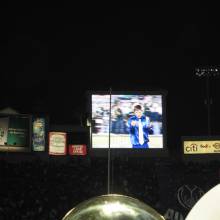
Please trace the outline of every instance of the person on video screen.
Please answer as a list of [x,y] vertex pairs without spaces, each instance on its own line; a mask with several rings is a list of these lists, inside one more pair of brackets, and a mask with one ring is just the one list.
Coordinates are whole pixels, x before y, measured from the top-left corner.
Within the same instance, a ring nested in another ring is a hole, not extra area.
[[149,118],[144,115],[143,116],[143,111],[141,105],[135,105],[134,108],[134,115],[129,118],[128,121],[127,126],[128,124],[128,130],[130,134],[130,138],[131,142],[133,148],[148,148],[149,146],[148,144],[149,140],[148,135],[152,130],[152,125],[151,127]]

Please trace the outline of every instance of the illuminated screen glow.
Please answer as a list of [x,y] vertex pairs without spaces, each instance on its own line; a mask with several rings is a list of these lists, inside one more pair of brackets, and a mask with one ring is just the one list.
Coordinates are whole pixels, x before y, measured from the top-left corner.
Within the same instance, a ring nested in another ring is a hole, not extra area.
[[[92,112],[91,138],[92,144],[92,148],[108,148],[110,143],[111,148],[156,148],[162,149],[164,144],[163,123],[163,110],[162,95],[123,95],[115,94],[111,95],[93,94],[91,98]],[[111,113],[111,121],[110,118],[110,111]],[[111,108],[109,107],[111,102]]]

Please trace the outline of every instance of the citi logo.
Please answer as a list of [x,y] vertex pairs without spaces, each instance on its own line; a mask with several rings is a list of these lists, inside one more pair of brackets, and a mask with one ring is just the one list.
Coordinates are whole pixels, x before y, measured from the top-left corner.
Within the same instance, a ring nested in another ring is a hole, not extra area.
[[195,144],[191,144],[190,146],[186,146],[185,150],[187,151],[185,152],[194,152],[198,151],[198,146]]

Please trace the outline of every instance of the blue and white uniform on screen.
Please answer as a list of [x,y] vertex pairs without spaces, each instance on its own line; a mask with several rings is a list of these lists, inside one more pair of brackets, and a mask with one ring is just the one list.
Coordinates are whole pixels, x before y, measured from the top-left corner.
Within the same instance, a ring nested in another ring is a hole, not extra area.
[[[129,118],[127,125],[128,125],[128,129],[130,134],[131,143],[133,148],[146,148],[150,147],[148,145],[149,140],[148,136],[150,127],[150,122],[149,118],[145,116],[141,116],[141,118],[139,118],[136,116],[131,116],[133,117]],[[134,121],[136,122],[135,125],[132,125],[131,122]]]

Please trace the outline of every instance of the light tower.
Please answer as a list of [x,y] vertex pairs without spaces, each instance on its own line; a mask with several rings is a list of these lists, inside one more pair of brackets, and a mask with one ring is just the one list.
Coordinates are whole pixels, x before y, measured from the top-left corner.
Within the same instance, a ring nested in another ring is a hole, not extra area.
[[204,102],[207,107],[207,119],[208,131],[208,135],[210,136],[212,131],[211,128],[211,113],[212,97],[210,95],[210,83],[211,79],[216,77],[220,75],[220,68],[215,66],[209,66],[207,67],[199,67],[195,69],[195,75],[200,78],[205,78],[206,80],[206,96]]

